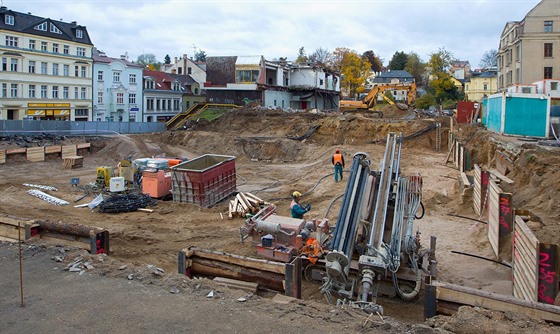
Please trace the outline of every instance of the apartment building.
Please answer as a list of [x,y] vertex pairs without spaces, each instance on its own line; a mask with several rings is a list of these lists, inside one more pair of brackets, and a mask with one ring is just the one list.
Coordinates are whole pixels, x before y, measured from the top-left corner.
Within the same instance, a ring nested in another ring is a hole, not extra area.
[[497,92],[497,73],[495,68],[489,68],[484,70],[480,72],[473,72],[471,77],[465,80],[465,89],[464,91],[469,101],[481,102],[484,98]]
[[506,91],[508,86],[529,84],[545,79],[560,79],[560,4],[558,0],[542,0],[526,15],[522,21],[516,21],[508,22],[505,26],[500,39],[498,54],[498,92]]
[[2,5],[0,12],[0,119],[5,120],[40,119],[82,121],[92,121],[92,44],[86,28],[74,22],[69,23],[13,11]]
[[105,53],[94,48],[93,51],[93,71],[94,75],[93,86],[93,121],[141,122],[142,122],[143,99],[142,96],[143,91],[142,87],[143,69],[140,65],[129,61],[127,55],[121,55],[120,58],[114,58],[108,57]]
[[164,72],[143,69],[143,122],[166,122],[183,110],[183,102],[182,102],[184,87],[181,80],[172,77]]

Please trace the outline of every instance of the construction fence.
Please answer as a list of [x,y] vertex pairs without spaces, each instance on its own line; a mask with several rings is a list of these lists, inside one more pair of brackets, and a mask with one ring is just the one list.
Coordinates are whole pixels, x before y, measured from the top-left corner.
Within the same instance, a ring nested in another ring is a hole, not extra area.
[[62,135],[68,135],[83,136],[92,135],[125,134],[162,132],[166,130],[166,124],[157,122],[150,123],[142,122],[105,122],[101,121],[97,122],[67,121],[45,120],[0,120],[0,136],[21,135],[26,135],[46,133]]

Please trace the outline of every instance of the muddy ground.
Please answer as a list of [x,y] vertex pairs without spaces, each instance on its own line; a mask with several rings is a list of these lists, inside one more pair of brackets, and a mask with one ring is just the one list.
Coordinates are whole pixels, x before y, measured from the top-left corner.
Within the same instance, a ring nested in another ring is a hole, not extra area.
[[[325,217],[335,223],[340,204],[338,200],[327,213],[330,202],[345,191],[345,182],[335,183],[333,177],[323,177],[332,173],[330,158],[336,148],[342,149],[348,167],[355,152],[364,152],[369,155],[373,168],[377,168],[385,148],[383,142],[389,131],[402,132],[405,137],[427,128],[435,122],[442,122],[442,149],[436,153],[434,130],[404,142],[401,164],[403,174],[421,173],[423,180],[423,200],[427,215],[414,226],[421,232],[423,245],[428,246],[431,235],[437,236],[438,280],[511,296],[511,270],[502,265],[456,254],[450,251],[460,251],[492,258],[493,253],[486,237],[486,225],[469,220],[448,216],[449,213],[475,217],[471,204],[461,204],[456,188],[457,170],[446,164],[449,118],[431,119],[403,119],[398,110],[388,114],[395,118],[380,119],[356,114],[319,114],[243,109],[229,112],[212,123],[194,122],[188,130],[162,133],[85,139],[68,138],[64,141],[91,141],[92,153],[84,157],[84,168],[62,171],[60,158],[32,164],[22,159],[11,159],[0,167],[0,213],[23,218],[43,219],[96,226],[108,229],[111,234],[111,257],[120,264],[106,267],[106,272],[117,271],[121,263],[141,267],[150,264],[163,269],[168,273],[177,272],[177,252],[189,245],[250,256],[256,256],[256,250],[248,243],[239,243],[239,227],[243,225],[243,218],[227,219],[228,203],[224,201],[211,208],[201,208],[191,204],[160,201],[152,213],[140,212],[105,214],[70,206],[54,206],[26,194],[25,182],[57,187],[59,191],[50,194],[74,203],[83,193],[70,185],[70,179],[78,177],[82,185],[94,181],[97,166],[116,166],[119,160],[129,157],[138,158],[157,156],[193,158],[205,154],[220,154],[236,156],[237,190],[251,193],[276,204],[280,215],[289,216],[289,194],[295,190],[308,194],[302,201],[311,203],[312,209],[305,217],[309,219]],[[560,188],[558,149],[544,149],[533,143],[522,142],[489,134],[475,125],[459,128],[458,135],[474,150],[473,159],[478,164],[492,166],[493,149],[501,145],[514,146],[517,153],[514,170],[507,176],[516,181],[511,187],[515,207],[531,210],[536,223],[530,224],[537,236],[551,242],[560,242],[558,203],[555,199]],[[423,321],[422,299],[412,304],[389,298],[381,298],[380,303],[385,309],[385,314],[398,322],[417,325]],[[479,310],[470,309],[461,315],[476,323],[486,319],[491,330],[496,317]],[[304,287],[304,300],[324,306],[317,284],[307,282]],[[461,313],[452,320],[431,320],[430,326],[461,332],[457,327],[447,328],[442,324],[460,320]],[[508,316],[497,316],[511,332],[518,329]],[[304,136],[312,126],[319,126],[315,132],[303,140],[288,139]],[[282,306],[277,306],[269,312],[284,313]],[[14,143],[1,142],[0,147],[13,147]],[[86,203],[92,198],[86,198],[78,203]],[[41,239],[32,243],[44,243]]]

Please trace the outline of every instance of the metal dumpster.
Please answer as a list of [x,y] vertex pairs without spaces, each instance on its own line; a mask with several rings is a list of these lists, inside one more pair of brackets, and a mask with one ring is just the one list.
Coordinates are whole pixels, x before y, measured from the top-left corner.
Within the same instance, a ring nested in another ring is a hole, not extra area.
[[226,198],[233,193],[237,191],[236,184],[235,156],[229,156],[207,154],[185,162],[172,167],[172,188],[173,202],[192,203],[202,207],[208,207],[213,205]]

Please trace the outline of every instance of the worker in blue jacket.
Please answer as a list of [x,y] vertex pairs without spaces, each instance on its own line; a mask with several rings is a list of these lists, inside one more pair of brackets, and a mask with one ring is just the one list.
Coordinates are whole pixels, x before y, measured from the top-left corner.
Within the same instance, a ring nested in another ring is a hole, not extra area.
[[303,216],[306,212],[310,211],[311,207],[308,203],[304,208],[299,202],[299,200],[301,196],[301,193],[295,190],[292,194],[292,198],[293,198],[290,205],[292,218],[303,218]]

